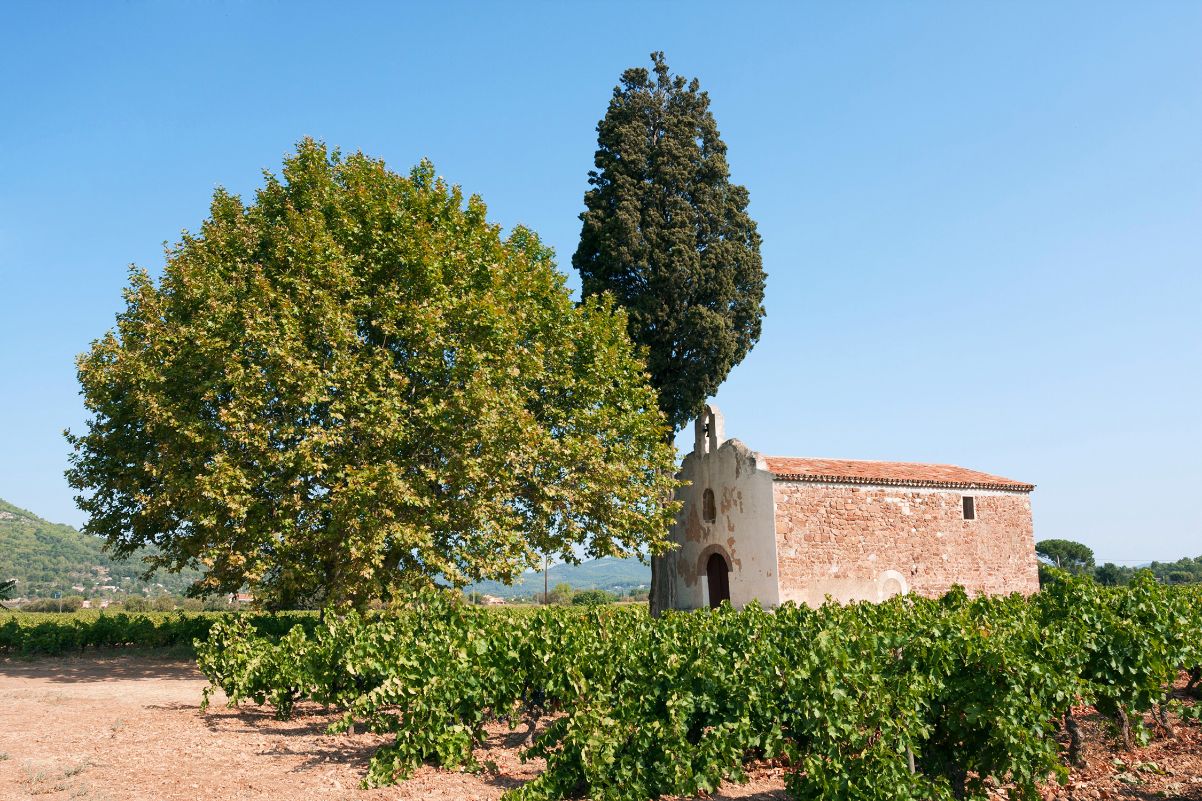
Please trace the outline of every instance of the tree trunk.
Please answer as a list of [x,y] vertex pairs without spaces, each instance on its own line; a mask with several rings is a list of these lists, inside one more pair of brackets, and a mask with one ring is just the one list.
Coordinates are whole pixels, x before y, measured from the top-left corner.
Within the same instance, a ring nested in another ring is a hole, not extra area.
[[955,765],[950,768],[948,772],[953,796],[958,801],[964,801],[967,797],[967,771],[959,765]]
[[1154,718],[1162,729],[1167,737],[1171,738],[1175,737],[1175,729],[1172,723],[1167,710],[1161,705],[1158,704],[1153,707],[1153,714]]
[[1130,751],[1134,750],[1134,745],[1129,718],[1123,704],[1117,704],[1116,709],[1116,721],[1118,725],[1120,735],[1125,750]]
[[538,722],[545,713],[546,699],[546,693],[542,688],[524,693],[527,698],[526,709],[526,721],[528,727],[522,742],[522,747],[528,748],[533,745]]
[[1064,716],[1065,727],[1069,737],[1069,744],[1068,759],[1071,767],[1082,768],[1086,767],[1086,762],[1081,753],[1082,736],[1077,722],[1070,711],[1067,711]]
[[651,556],[651,565],[650,613],[653,618],[658,618],[666,610],[673,608],[673,581],[674,553],[670,553],[660,556]]
[[[651,577],[649,597],[649,612],[654,619],[660,617],[664,611],[674,608],[675,568],[676,553],[673,549],[660,556],[651,555]],[[675,433],[673,429],[666,436],[667,443],[674,448]],[[670,502],[676,498],[676,491],[664,498],[665,502]]]
[[662,613],[664,607],[663,600],[660,596],[660,589],[662,582],[661,575],[662,571],[659,566],[660,558],[653,555],[651,558],[651,573],[649,597],[649,611],[652,618],[658,618]]
[[529,748],[533,745],[538,722],[537,717],[530,717],[527,722],[527,730],[523,738],[521,745],[522,748]]

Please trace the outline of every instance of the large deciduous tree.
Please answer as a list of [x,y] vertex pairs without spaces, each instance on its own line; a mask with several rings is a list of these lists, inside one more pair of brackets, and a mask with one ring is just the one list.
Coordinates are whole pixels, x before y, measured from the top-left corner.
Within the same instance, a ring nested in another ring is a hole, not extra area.
[[518,227],[507,237],[486,220],[485,204],[441,182],[426,162],[404,177],[360,153],[345,157],[307,139],[249,203],[218,189],[203,227],[170,249],[160,281],[135,268],[115,327],[78,359],[78,374],[90,418],[85,433],[67,436],[74,447],[68,477],[89,517],[85,530],[103,536],[121,556],[155,545],[150,567],[203,569],[194,592],[229,592],[247,584],[270,607],[302,603],[363,604],[409,582],[509,579],[548,553],[565,560],[660,550],[671,514],[667,424],[627,332],[625,314],[604,297],[574,305],[549,252],[530,231]]
[[[735,366],[743,360],[760,336],[765,282],[757,227],[747,212],[748,189],[731,182],[725,147],[699,81],[671,75],[662,52],[651,53],[653,69],[626,69],[597,128],[598,144],[585,198],[581,238],[572,263],[580,273],[586,298],[609,292],[627,312],[630,337],[646,349],[649,371],[663,412],[676,432],[697,414]],[[654,615],[669,604],[662,561],[652,560],[651,610]]]

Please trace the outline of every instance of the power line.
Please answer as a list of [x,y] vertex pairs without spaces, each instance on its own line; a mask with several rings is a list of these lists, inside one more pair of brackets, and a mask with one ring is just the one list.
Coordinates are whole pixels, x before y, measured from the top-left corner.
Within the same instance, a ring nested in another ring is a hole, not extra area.
[[1194,557],[1185,557],[1174,560],[1156,559],[1147,557],[1139,559],[1119,559],[1107,558],[1103,560],[1104,562],[1117,563],[1131,563],[1148,564],[1153,562],[1157,562],[1161,564],[1174,564],[1178,562],[1186,560],[1195,561]]

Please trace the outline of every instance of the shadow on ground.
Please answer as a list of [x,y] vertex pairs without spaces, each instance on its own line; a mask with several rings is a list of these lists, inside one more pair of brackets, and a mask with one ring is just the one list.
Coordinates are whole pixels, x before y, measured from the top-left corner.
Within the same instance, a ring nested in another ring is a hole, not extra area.
[[[289,772],[298,773],[338,764],[351,766],[359,776],[365,776],[372,754],[392,739],[388,734],[327,734],[327,727],[338,719],[339,715],[312,704],[302,703],[297,706],[295,715],[287,721],[276,720],[271,709],[263,706],[245,705],[232,708],[214,704],[205,716],[205,725],[215,734],[226,736],[270,735],[287,738],[267,748],[259,748],[255,753],[266,758],[288,756],[303,759]],[[514,775],[514,755],[521,747],[526,735],[525,725],[513,731],[494,731],[476,754],[482,764],[496,758],[505,766],[497,772],[483,770],[478,775],[480,781],[503,790],[515,789],[527,783],[532,775]],[[740,794],[740,786],[725,786],[722,791],[705,797],[711,801],[789,801],[784,789]]]
[[7,659],[0,662],[0,675],[15,678],[25,678],[67,683],[117,681],[130,680],[203,681],[204,677],[193,663],[174,657],[159,657],[149,656],[144,652],[131,653],[127,656],[99,657],[93,654],[77,658],[65,657],[45,658],[34,660]]

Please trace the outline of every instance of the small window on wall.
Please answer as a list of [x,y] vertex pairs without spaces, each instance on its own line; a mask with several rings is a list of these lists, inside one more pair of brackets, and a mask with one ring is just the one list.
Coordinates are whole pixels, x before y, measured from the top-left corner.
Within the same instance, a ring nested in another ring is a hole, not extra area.
[[975,503],[975,498],[972,496],[962,496],[963,512],[963,519],[968,520],[976,520]]
[[703,520],[708,523],[713,523],[716,519],[716,510],[715,497],[712,489],[707,488],[704,492],[703,497]]

